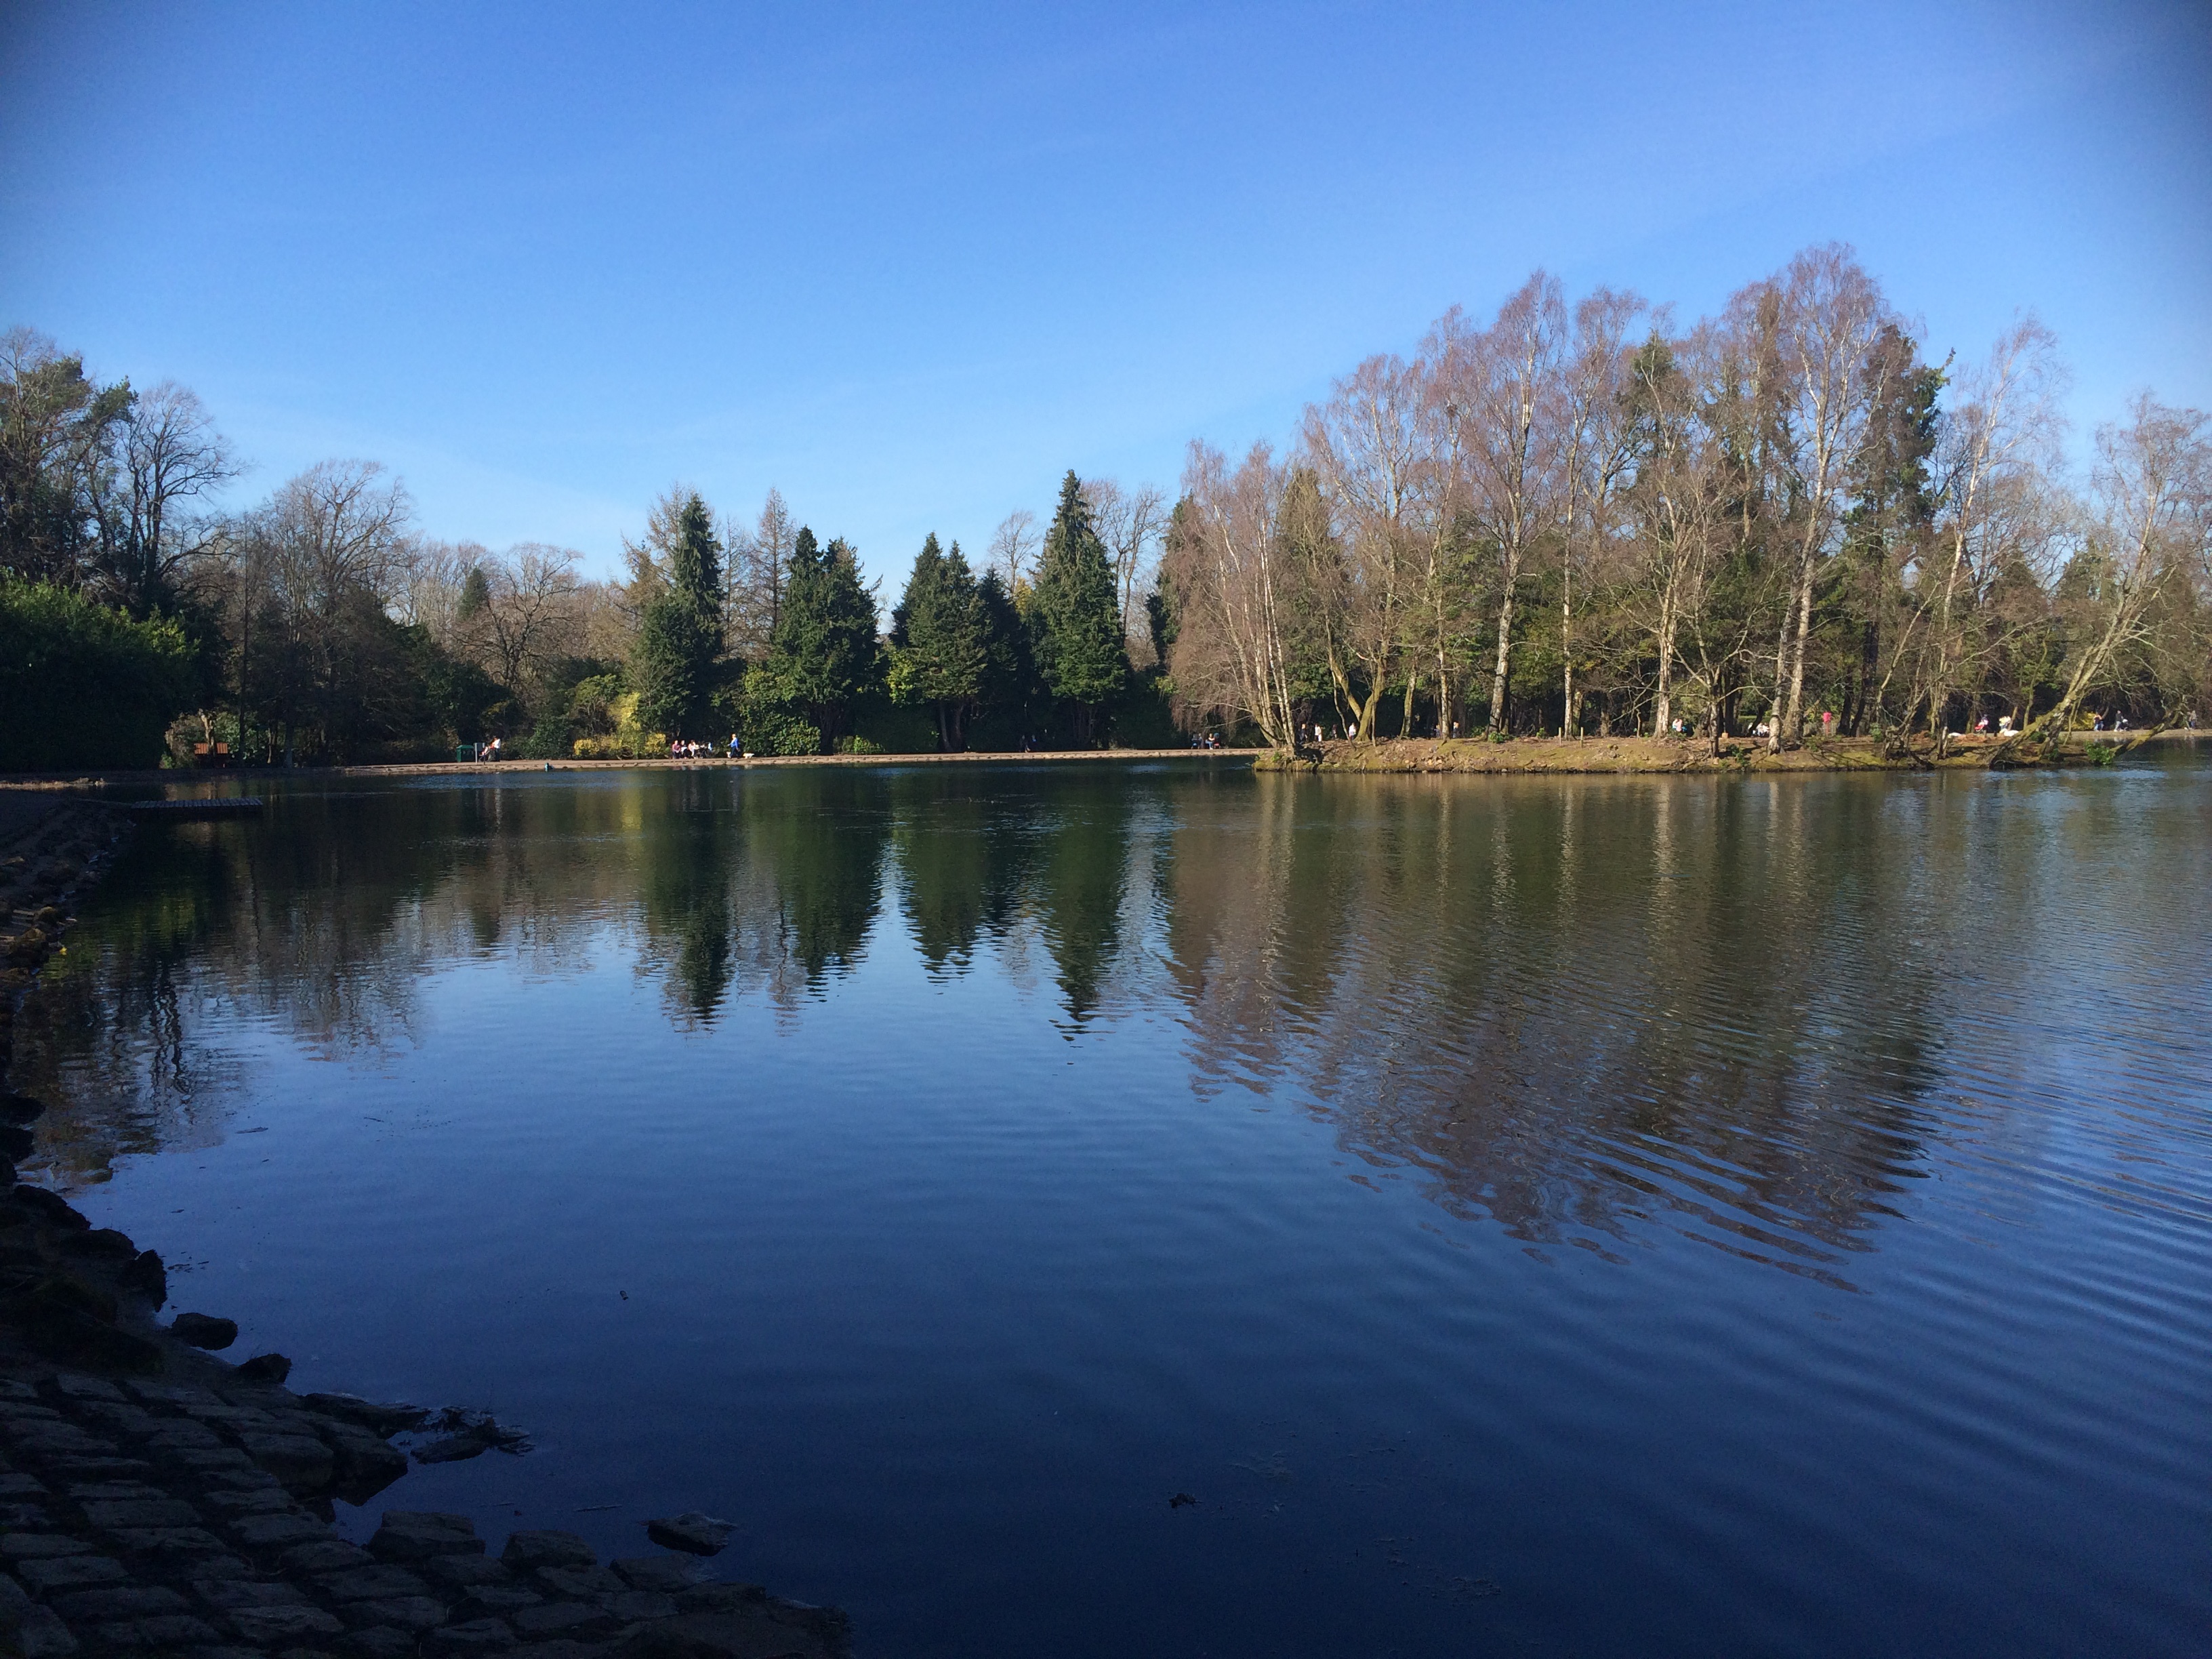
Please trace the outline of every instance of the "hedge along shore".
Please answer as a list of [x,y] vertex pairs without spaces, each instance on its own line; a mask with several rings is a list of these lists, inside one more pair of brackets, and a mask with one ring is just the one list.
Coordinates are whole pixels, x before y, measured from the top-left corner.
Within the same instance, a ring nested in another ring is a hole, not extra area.
[[2087,763],[2092,745],[2104,744],[2112,757],[2148,743],[2193,742],[2204,733],[2177,731],[2152,733],[2073,733],[2041,751],[1996,736],[1970,735],[1954,738],[1952,751],[1939,761],[1921,753],[1895,754],[1876,738],[1812,738],[1800,747],[1770,753],[1762,739],[1728,738],[1717,756],[1709,738],[1518,738],[1499,742],[1481,736],[1453,739],[1390,739],[1376,742],[1328,741],[1291,756],[1268,752],[1255,763],[1262,770],[1383,774],[1729,775],[1863,771],[1983,770]]
[[[15,1163],[33,1151],[42,1103],[0,1090],[0,1656],[180,1659],[446,1659],[471,1654],[559,1659],[838,1659],[849,1650],[843,1614],[770,1596],[761,1586],[714,1581],[700,1557],[718,1549],[726,1529],[702,1516],[683,1516],[672,1530],[689,1552],[599,1561],[589,1543],[568,1531],[518,1530],[494,1559],[466,1516],[388,1510],[365,1550],[335,1534],[333,1502],[365,1503],[406,1474],[410,1458],[393,1439],[430,1426],[432,1413],[343,1395],[289,1391],[289,1361],[265,1354],[234,1365],[206,1351],[236,1340],[232,1322],[192,1312],[161,1322],[168,1288],[161,1256],[112,1229],[95,1228],[56,1193],[17,1181]],[[119,813],[52,792],[0,794],[0,1079],[11,1055],[15,1011],[69,929],[70,903],[95,880],[130,828]]]

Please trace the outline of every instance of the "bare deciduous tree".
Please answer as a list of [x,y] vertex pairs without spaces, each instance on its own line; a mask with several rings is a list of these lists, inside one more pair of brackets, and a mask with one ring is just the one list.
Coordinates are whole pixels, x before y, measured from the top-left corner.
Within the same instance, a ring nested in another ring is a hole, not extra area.
[[335,730],[353,717],[363,659],[378,647],[374,628],[398,597],[407,566],[411,505],[403,488],[376,463],[328,460],[295,477],[243,526],[246,566],[258,576],[261,591],[246,601],[267,617],[272,636],[264,643],[264,658],[273,672],[288,765],[293,763],[295,731],[303,718]]
[[1770,750],[1802,737],[1806,653],[1818,572],[1843,517],[1848,470],[1881,389],[1877,377],[1895,368],[1890,356],[1876,350],[1882,331],[1894,321],[1880,289],[1844,245],[1831,244],[1799,253],[1778,276],[1747,290],[1733,303],[1736,308],[1773,307],[1774,456],[1785,474],[1791,504],[1794,560],[1793,603],[1782,614],[1778,637]]
[[1119,603],[1126,636],[1133,651],[1149,650],[1149,631],[1142,599],[1149,586],[1152,558],[1166,526],[1167,503],[1163,492],[1150,484],[1126,490],[1114,479],[1085,480],[1082,489],[1091,510],[1093,525],[1115,568]]
[[1304,452],[1336,505],[1346,557],[1341,635],[1346,657],[1360,678],[1357,693],[1348,679],[1340,689],[1355,714],[1354,737],[1372,739],[1380,699],[1400,674],[1406,645],[1402,629],[1415,547],[1433,534],[1425,515],[1425,493],[1433,486],[1433,434],[1425,377],[1419,368],[1394,356],[1372,356],[1338,382],[1328,403],[1307,408],[1304,422]]
[[[1652,732],[1658,736],[1671,732],[1675,712],[1673,689],[1684,633],[1701,628],[1705,594],[1719,556],[1729,482],[1726,458],[1704,417],[1713,343],[1709,331],[1680,345],[1655,337],[1636,354],[1630,372],[1629,395],[1640,460],[1628,498],[1636,526],[1641,579],[1630,590],[1655,647],[1656,675]],[[1710,653],[1704,653],[1709,681],[1718,666]]]
[[1008,514],[994,532],[988,551],[988,568],[1000,573],[1009,595],[1018,594],[1025,586],[1025,574],[1042,544],[1042,536],[1036,528],[1036,515],[1027,509],[1018,509]]
[[1468,512],[1495,556],[1499,586],[1489,718],[1493,730],[1505,729],[1513,617],[1522,577],[1538,539],[1559,520],[1562,489],[1560,366],[1567,331],[1564,301],[1558,280],[1539,270],[1504,304],[1492,326],[1451,355],[1443,368],[1468,477]]
[[1174,658],[1175,678],[1192,703],[1232,710],[1252,720],[1270,746],[1296,746],[1286,637],[1287,579],[1291,575],[1278,537],[1285,476],[1264,443],[1256,445],[1232,474],[1219,452],[1194,442],[1182,485],[1191,510],[1176,556],[1185,616],[1197,623],[1179,635]]
[[454,543],[423,538],[412,540],[406,550],[400,583],[393,603],[393,614],[401,623],[421,627],[441,648],[458,656],[473,656],[473,648],[461,642],[463,600],[470,571],[481,568],[490,556],[487,549],[476,543]]
[[2165,585],[2190,580],[2206,561],[2212,538],[2212,423],[2201,410],[2166,407],[2143,392],[2134,399],[2128,424],[2104,427],[2097,434],[2098,461],[2091,479],[2094,514],[2076,561],[2082,617],[2079,647],[2072,654],[2063,692],[2041,724],[2045,732],[2067,729],[2087,693],[2100,684],[2123,652],[2147,639],[2146,623]]
[[486,666],[495,680],[511,694],[520,692],[560,658],[574,653],[580,637],[581,620],[576,568],[581,556],[572,550],[533,543],[517,544],[503,556],[488,562],[489,599],[484,609],[484,639],[492,660]]
[[732,653],[750,662],[761,662],[769,653],[781,612],[783,592],[797,528],[781,492],[771,487],[753,526],[749,531],[731,531],[726,538],[730,551],[727,566],[730,596],[725,619],[726,640]]
[[2035,481],[2052,458],[2060,423],[2054,401],[2061,382],[2054,361],[2055,340],[2032,316],[2018,322],[1997,340],[1986,362],[1961,377],[1937,447],[1937,569],[1922,573],[1919,611],[1926,669],[1913,702],[1926,702],[1939,755],[1948,744],[1945,709],[1964,676],[2002,645],[2001,631],[1989,629],[1988,591],[2033,532],[2021,510],[2040,499]]
[[155,605],[175,592],[188,564],[203,551],[220,523],[210,515],[192,515],[189,508],[239,475],[236,459],[198,398],[187,389],[167,380],[136,398],[121,423],[110,465],[93,469],[91,494],[106,583],[116,601],[137,611]]
[[1560,627],[1562,667],[1562,735],[1579,730],[1579,694],[1576,679],[1576,579],[1612,528],[1617,491],[1633,467],[1634,441],[1626,409],[1630,372],[1629,327],[1648,307],[1633,294],[1601,287],[1576,307],[1574,343],[1564,386],[1560,436],[1562,509]]

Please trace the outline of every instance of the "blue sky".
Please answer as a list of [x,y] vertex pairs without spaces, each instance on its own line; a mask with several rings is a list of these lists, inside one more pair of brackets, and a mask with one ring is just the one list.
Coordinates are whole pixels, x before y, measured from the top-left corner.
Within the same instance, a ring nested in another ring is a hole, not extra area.
[[1608,282],[1698,314],[1811,241],[1849,240],[1940,355],[1978,353],[2021,306],[2053,325],[2075,374],[2075,447],[2136,388],[2212,407],[2212,8],[2182,3],[1838,4],[1098,8],[38,5],[0,8],[0,318],[42,328],[107,374],[191,385],[253,464],[241,502],[326,455],[380,459],[404,477],[433,535],[574,545],[602,573],[658,491],[679,478],[748,517],[772,483],[821,533],[847,535],[893,585],[927,530],[980,547],[1010,508],[1046,509],[1064,469],[1173,486],[1191,437],[1232,447],[1289,434],[1299,408],[1364,354],[1408,348],[1449,303],[1485,312],[1540,264],[1578,289]]

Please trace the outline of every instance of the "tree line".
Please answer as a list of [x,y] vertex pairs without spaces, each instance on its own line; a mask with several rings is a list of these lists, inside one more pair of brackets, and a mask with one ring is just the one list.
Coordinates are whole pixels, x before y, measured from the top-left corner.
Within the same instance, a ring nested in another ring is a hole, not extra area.
[[501,552],[425,536],[404,488],[374,462],[330,461],[309,468],[249,508],[225,511],[216,499],[241,468],[203,404],[183,387],[103,384],[45,337],[18,328],[0,343],[0,770],[216,757],[283,764],[440,757],[496,738],[503,752],[532,757],[660,755],[684,739],[775,754],[1170,742],[1175,735],[1146,598],[1165,519],[1159,492],[1066,476],[1048,526],[1020,511],[1000,526],[983,568],[928,536],[888,617],[848,542],[818,539],[773,489],[751,525],[731,524],[693,489],[673,489],[655,505],[615,580],[584,580],[574,550],[526,543]]
[[2212,423],[2144,393],[2094,435],[2092,465],[2072,471],[2063,452],[2064,372],[2049,331],[2024,317],[1976,362],[1935,361],[1847,247],[1810,248],[1695,323],[1610,288],[1577,299],[1539,271],[1484,322],[1451,308],[1408,357],[1373,356],[1334,384],[1281,453],[1261,441],[1238,461],[1194,442],[1177,496],[1067,474],[1048,522],[1019,510],[999,525],[981,561],[927,537],[888,612],[848,542],[818,538],[775,493],[743,525],[681,487],[656,503],[614,580],[586,580],[574,550],[529,543],[500,552],[424,536],[404,488],[373,462],[323,462],[243,511],[216,505],[240,466],[198,399],[181,386],[102,384],[44,337],[18,328],[0,343],[0,768],[58,767],[217,750],[270,763],[427,757],[491,738],[525,757],[653,755],[685,738],[774,754],[1167,743],[1202,726],[1279,748],[1334,736],[1754,733],[1778,749],[1818,732],[1938,745],[1978,720],[2059,728],[2094,712],[2191,723],[2212,688]]
[[568,658],[569,679],[540,688],[536,728],[522,752],[630,755],[661,752],[671,740],[738,741],[752,753],[916,752],[1170,741],[1174,733],[1156,652],[1129,635],[1130,593],[1164,520],[1127,535],[1127,497],[1112,481],[1084,482],[1070,471],[1043,533],[1025,512],[1002,525],[994,561],[974,568],[959,545],[927,535],[888,617],[848,541],[819,539],[773,489],[750,526],[726,523],[696,490],[672,489],[653,508],[642,538],[624,545],[628,580],[608,589],[609,631],[623,641],[618,654]]
[[1778,750],[1817,730],[1941,744],[1974,722],[2063,728],[2093,711],[2191,722],[2212,682],[2212,436],[2205,415],[2138,395],[2123,419],[2099,428],[2086,480],[2069,475],[2061,451],[2063,372],[2051,333],[2030,316],[2015,322],[1977,362],[1934,362],[1846,246],[1812,247],[1686,328],[1635,295],[1601,288],[1571,305],[1556,278],[1538,271],[1484,324],[1455,307],[1436,323],[1411,359],[1376,355],[1335,382],[1281,455],[1262,441],[1238,462],[1194,443],[1160,572],[1175,687],[1186,705],[1243,720],[1277,747],[1324,732],[1360,738],[1474,733],[1757,733]]

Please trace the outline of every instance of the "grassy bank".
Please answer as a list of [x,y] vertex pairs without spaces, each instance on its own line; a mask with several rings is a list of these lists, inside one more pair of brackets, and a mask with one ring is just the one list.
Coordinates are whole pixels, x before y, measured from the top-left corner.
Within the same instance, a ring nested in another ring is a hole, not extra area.
[[1753,773],[1985,769],[1992,767],[2079,764],[2114,757],[2146,742],[2194,742],[2199,733],[2074,733],[2041,750],[1993,735],[1954,738],[1950,753],[1938,761],[1924,742],[1903,753],[1893,752],[1883,740],[1870,738],[1813,739],[1799,748],[1771,754],[1761,742],[1747,738],[1725,739],[1717,755],[1708,738],[1672,739],[1644,737],[1425,739],[1327,743],[1295,758],[1270,753],[1255,763],[1261,769],[1370,773],[1565,774],[1624,774]]

